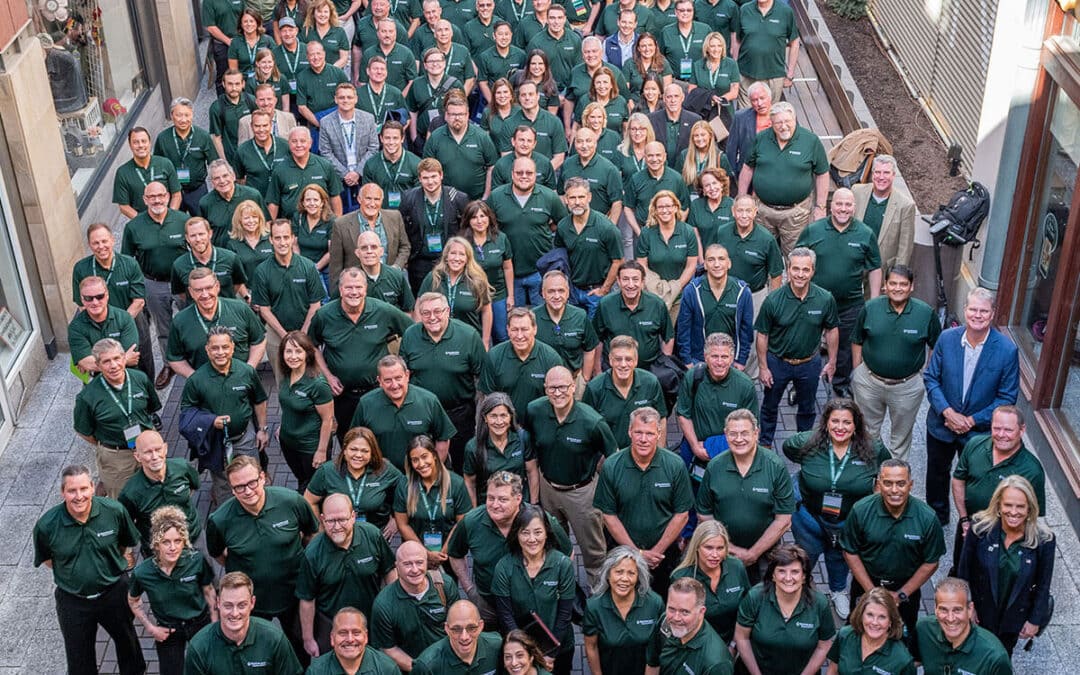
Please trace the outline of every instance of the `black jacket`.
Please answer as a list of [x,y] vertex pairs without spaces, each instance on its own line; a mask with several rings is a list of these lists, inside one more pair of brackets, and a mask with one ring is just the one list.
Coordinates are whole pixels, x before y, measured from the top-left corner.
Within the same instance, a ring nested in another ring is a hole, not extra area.
[[725,152],[732,165],[734,173],[737,177],[744,163],[751,152],[757,134],[756,125],[756,113],[752,107],[748,107],[736,112],[729,129],[729,136],[726,140]]
[[213,471],[220,472],[224,470],[225,460],[225,437],[221,430],[215,428],[214,423],[218,416],[214,412],[199,408],[186,408],[181,410],[178,425],[179,434],[188,441],[189,456],[192,460],[197,458],[199,471],[206,469]]
[[[405,230],[411,245],[410,262],[417,259],[435,261],[440,257],[440,253],[430,253],[423,233],[427,227],[424,192],[420,186],[408,190],[402,195],[399,211],[404,222]],[[465,194],[452,187],[444,185],[442,192],[442,237],[443,245],[452,236],[456,236],[461,227],[460,219],[461,214],[469,200]]]
[[[690,143],[690,132],[693,125],[702,119],[699,115],[683,109],[679,117],[680,127],[676,153],[668,158],[667,165],[680,171],[682,167],[674,167],[680,152],[687,149]],[[648,115],[656,137],[656,141],[667,146],[667,128],[668,118],[666,110],[662,108]]]

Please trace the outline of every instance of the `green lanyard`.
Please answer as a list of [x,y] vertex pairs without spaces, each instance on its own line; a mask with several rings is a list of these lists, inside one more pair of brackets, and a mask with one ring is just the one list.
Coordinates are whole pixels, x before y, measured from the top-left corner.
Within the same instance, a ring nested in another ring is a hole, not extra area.
[[[721,72],[720,66],[719,62],[717,66],[714,70],[708,70],[708,75],[711,89],[715,89],[717,81]],[[707,68],[707,62],[706,65]]]
[[217,248],[212,246],[211,245],[212,253],[209,265],[205,265],[195,260],[193,254],[190,250],[188,251],[189,259],[193,269],[200,267],[209,268],[216,277],[216,268]]
[[851,454],[850,448],[845,455],[840,465],[839,470],[836,470],[835,465],[835,453],[830,445],[828,450],[830,474],[831,486],[830,491],[835,492],[837,483],[845,468],[850,458]]
[[[209,333],[209,327],[203,318],[200,312],[196,306],[196,310],[194,313],[206,335],[210,334]],[[211,320],[211,325],[216,325],[218,318],[218,311],[221,307],[217,307],[215,312],[215,316]]]
[[[111,278],[113,272],[116,266],[116,261],[114,256],[113,265],[107,270],[108,274],[104,278],[107,286]],[[96,261],[96,257],[91,256],[93,276],[102,276],[97,274],[97,270],[98,266]],[[106,271],[106,268],[102,267],[102,271]]]
[[425,199],[425,212],[428,224],[429,224],[429,233],[438,233],[440,229],[438,225],[442,215],[442,207],[441,198],[433,205]]
[[[439,507],[439,503],[437,500],[434,505],[429,505],[429,501],[425,490],[422,483],[419,484],[420,493],[423,503],[423,507],[428,516],[428,520],[430,524],[434,524],[436,521],[436,516]],[[437,481],[433,487],[439,486],[438,485]]]
[[172,130],[172,135],[177,154],[179,157],[179,166],[185,166],[186,158],[190,148],[193,132],[189,130],[189,137],[185,140],[183,152],[180,148],[180,140],[174,126]]
[[295,56],[291,64],[289,61],[288,51],[283,45],[282,47],[283,60],[288,67],[290,77],[294,79],[296,76],[296,70],[298,66],[300,56],[299,47],[293,52]]
[[148,168],[149,177],[147,178],[143,173],[142,169],[136,165],[133,164],[134,168],[144,187],[144,188],[148,186],[149,182],[152,182],[156,180],[153,167],[152,165],[149,165]]
[[447,274],[446,285],[447,283],[447,296],[451,318],[454,316],[454,307],[458,288],[462,278],[465,275],[459,275],[457,282],[452,282]]
[[373,94],[372,93],[372,88],[369,84],[366,88],[372,108],[372,112],[377,122],[379,122],[384,119],[383,110],[385,105],[386,93],[386,89],[385,84],[377,104]]
[[115,394],[113,388],[105,380],[103,375],[101,379],[103,386],[120,411],[124,414],[128,424],[130,424],[133,411],[133,397],[131,381],[131,377],[126,377],[127,393],[127,408],[125,409]]
[[346,475],[346,479],[349,489],[353,505],[355,510],[360,511],[360,502],[367,483],[368,475],[365,470],[365,473],[358,486],[355,485],[353,480],[350,475]]
[[273,137],[271,137],[270,163],[266,162],[266,156],[258,144],[253,142],[257,156],[264,167],[268,174],[272,172],[272,166],[276,161],[276,151],[277,145]]
[[400,176],[402,167],[405,159],[405,153],[403,149],[400,157],[393,173],[392,174],[389,167],[392,165],[388,165],[384,154],[380,155],[381,160],[389,182],[396,186],[398,177]]
[[693,27],[691,27],[690,35],[688,35],[684,41],[681,32],[677,31],[684,58],[690,58],[690,54],[693,41]]

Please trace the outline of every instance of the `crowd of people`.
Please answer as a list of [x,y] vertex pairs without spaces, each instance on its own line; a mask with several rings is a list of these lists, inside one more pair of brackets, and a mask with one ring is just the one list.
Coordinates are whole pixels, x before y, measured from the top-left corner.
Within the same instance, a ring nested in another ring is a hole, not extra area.
[[[1049,623],[1055,538],[1039,519],[1046,509],[1044,468],[1024,443],[1016,347],[994,327],[994,295],[977,288],[966,297],[963,326],[943,330],[933,309],[913,296],[914,205],[898,185],[894,158],[877,155],[867,183],[832,191],[825,147],[782,98],[794,78],[800,43],[792,9],[781,0],[416,0],[202,0],[218,92],[203,130],[188,98],[171,101],[171,125],[155,136],[139,126],[127,134],[133,158],[116,171],[113,200],[126,220],[119,247],[108,224],[87,225],[89,255],[73,268],[72,372],[85,383],[74,405],[74,431],[94,447],[96,465],[64,468],[59,503],[34,528],[35,563],[51,567],[69,673],[96,673],[95,639],[99,625],[111,635],[122,674],[146,671],[134,621],[153,638],[161,673],[451,673],[568,674],[575,661],[575,624],[585,639],[581,659],[594,674],[700,674],[895,673],[1011,673],[1011,651]],[[912,495],[911,434],[923,400],[927,399],[925,501]],[[940,566],[954,509],[956,526],[949,573],[934,589],[934,614],[920,617],[921,592]],[[163,429],[159,396],[176,375],[183,381],[175,429]],[[299,488],[269,484],[270,446],[276,445]],[[794,409],[795,435],[777,438],[784,399]],[[211,512],[201,518],[192,498],[208,481]],[[828,591],[815,588],[811,569],[823,557]],[[265,360],[273,371],[273,388],[258,373]],[[169,456],[174,431],[187,443]],[[669,425],[683,440],[668,449]]]

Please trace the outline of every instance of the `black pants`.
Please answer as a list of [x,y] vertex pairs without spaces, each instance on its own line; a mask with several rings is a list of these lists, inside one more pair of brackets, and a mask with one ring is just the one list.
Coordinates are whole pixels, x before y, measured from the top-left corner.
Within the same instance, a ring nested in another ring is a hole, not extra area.
[[[437,260],[422,258],[417,257],[412,260],[408,263],[408,280],[414,295],[418,295],[420,286],[427,275],[433,268]],[[426,242],[422,241],[421,245],[426,247]]]
[[64,642],[69,675],[97,675],[96,637],[99,625],[113,640],[120,674],[125,675],[140,675],[146,671],[146,665],[133,624],[133,615],[127,602],[128,579],[126,574],[95,599],[85,599],[56,588],[54,592],[58,620]]
[[[921,603],[921,589],[917,589],[909,595],[907,601],[898,605],[899,614],[905,629],[904,638],[904,643],[910,650],[916,637],[916,624]],[[850,604],[853,609],[860,598],[869,589],[863,589],[860,583],[853,579],[850,591]],[[901,585],[891,584],[884,586],[891,591],[897,591]],[[875,583],[880,584],[879,580],[872,579]]]
[[215,79],[214,83],[216,95],[219,96],[224,93],[222,81],[222,77],[228,69],[228,59],[227,57],[229,45],[222,43],[211,36],[210,40],[215,67]]
[[302,634],[299,619],[298,603],[293,603],[289,608],[281,612],[274,613],[253,611],[253,615],[268,621],[278,620],[283,631],[292,646],[301,665],[306,668],[310,661],[310,657],[304,648]]
[[950,510],[949,500],[951,479],[952,462],[963,449],[964,443],[960,441],[945,441],[937,438],[928,432],[926,436],[927,461],[925,482],[926,486],[926,500],[936,513],[940,522],[944,525],[949,522]]
[[204,182],[195,188],[190,190],[184,190],[181,195],[182,199],[181,204],[181,209],[193,217],[202,217],[202,212],[199,203],[202,197],[206,195],[208,191],[207,184]]
[[156,376],[153,355],[153,344],[150,326],[149,310],[145,307],[134,319],[138,335],[138,349],[140,354],[137,366],[139,370],[145,373],[152,384]]
[[667,592],[671,582],[671,573],[680,561],[681,557],[681,553],[679,549],[678,540],[665,551],[664,558],[656,568],[651,571],[651,588],[663,598],[667,598]]
[[449,455],[452,470],[461,476],[463,470],[464,452],[465,446],[469,440],[475,436],[475,421],[476,407],[473,399],[466,402],[447,409],[447,414],[457,430],[455,435],[449,442]]
[[349,429],[360,398],[372,388],[366,387],[345,388],[340,394],[334,398],[334,414],[337,426],[336,434],[339,444],[344,447],[343,439]]
[[167,625],[175,631],[164,642],[155,642],[155,649],[158,655],[160,675],[183,675],[185,660],[185,652],[187,644],[198,631],[210,623],[209,610],[204,615],[196,619],[177,625]]
[[838,328],[839,338],[836,367],[832,383],[834,391],[841,388],[850,389],[852,366],[851,334],[859,313],[865,304],[858,302],[839,311],[838,316],[839,324]]
[[314,454],[301,452],[293,448],[282,445],[281,450],[283,456],[290,470],[296,478],[298,485],[297,489],[302,495],[315,472],[315,470],[312,464]]

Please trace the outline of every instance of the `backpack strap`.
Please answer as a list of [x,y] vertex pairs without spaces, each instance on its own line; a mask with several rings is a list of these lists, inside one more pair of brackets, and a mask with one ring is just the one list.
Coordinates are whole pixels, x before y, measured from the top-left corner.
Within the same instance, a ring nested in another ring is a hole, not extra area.
[[447,599],[445,589],[445,582],[441,570],[433,570],[428,573],[429,580],[435,588],[435,589],[444,608],[447,604]]

